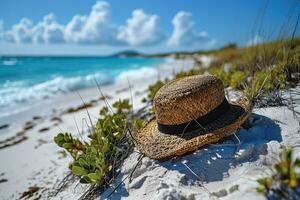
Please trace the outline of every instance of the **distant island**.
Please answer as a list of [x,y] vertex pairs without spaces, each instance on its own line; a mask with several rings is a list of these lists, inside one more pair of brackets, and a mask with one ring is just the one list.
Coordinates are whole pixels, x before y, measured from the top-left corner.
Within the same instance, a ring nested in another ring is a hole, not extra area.
[[145,57],[146,55],[137,51],[133,50],[127,50],[123,51],[113,54],[112,57]]

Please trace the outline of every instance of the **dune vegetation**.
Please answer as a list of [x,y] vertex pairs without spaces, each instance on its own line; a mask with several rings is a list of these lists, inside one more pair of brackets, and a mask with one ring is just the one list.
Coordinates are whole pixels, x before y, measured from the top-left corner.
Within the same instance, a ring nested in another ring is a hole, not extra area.
[[90,132],[88,136],[89,140],[83,141],[75,138],[69,133],[59,133],[54,139],[55,143],[67,151],[72,156],[73,160],[69,167],[73,175],[74,175],[80,179],[80,183],[86,184],[90,184],[91,186],[86,195],[90,195],[89,192],[97,190],[103,191],[111,182],[117,174],[116,171],[120,166],[125,158],[132,152],[133,146],[131,131],[137,131],[140,127],[144,125],[144,121],[132,115],[132,105],[130,104],[128,99],[116,101],[111,107],[108,105],[102,108],[99,113],[99,118],[94,127],[91,121],[90,128]]
[[[300,38],[295,38],[291,40],[283,40],[271,42],[243,48],[238,48],[233,43],[217,51],[205,52],[194,52],[192,56],[210,56],[214,59],[206,69],[199,63],[192,69],[188,71],[183,71],[175,75],[173,79],[194,75],[208,73],[218,76],[223,80],[225,86],[242,91],[249,97],[256,106],[261,106],[262,99],[269,97],[271,93],[276,93],[282,89],[291,87],[298,83],[300,78]],[[86,193],[89,194],[93,191],[102,191],[109,186],[118,174],[117,170],[121,165],[125,158],[132,152],[134,144],[133,139],[131,134],[141,128],[145,123],[144,119],[139,118],[132,113],[132,108],[128,99],[115,102],[111,108],[108,104],[99,111],[99,118],[95,125],[90,124],[91,129],[87,140],[83,141],[74,137],[69,133],[59,133],[54,139],[57,145],[63,148],[72,156],[73,160],[69,167],[72,174],[80,179],[80,183],[90,184],[92,188]],[[147,95],[143,100],[144,103],[152,101],[156,93],[169,79],[159,80],[154,84],[149,86]],[[268,178],[257,180],[261,185],[257,191],[268,194]],[[288,151],[286,154],[291,155]],[[278,166],[282,166],[279,162]]]
[[[294,38],[289,40],[285,39],[247,47],[239,48],[234,44],[230,44],[216,51],[204,52],[195,52],[192,56],[212,56],[213,60],[206,71],[210,74],[215,75],[222,79],[225,87],[231,87],[236,90],[241,90],[255,104],[259,106],[262,99],[267,97],[281,89],[285,89],[294,86],[300,81],[300,38]],[[200,63],[191,70],[178,73],[174,78],[179,78],[192,75],[203,74],[205,70],[201,63]],[[170,80],[161,81],[161,80],[149,87],[148,100],[151,100],[160,87]]]

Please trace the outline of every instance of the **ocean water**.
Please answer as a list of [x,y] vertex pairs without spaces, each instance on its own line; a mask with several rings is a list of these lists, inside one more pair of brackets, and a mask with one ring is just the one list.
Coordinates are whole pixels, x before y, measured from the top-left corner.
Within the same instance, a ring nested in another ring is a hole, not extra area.
[[[95,78],[101,85],[113,84],[123,72],[132,71],[130,72],[139,71],[143,68],[153,68],[165,62],[165,59],[143,58],[130,58],[108,57],[2,57],[0,60],[0,111],[6,108],[21,105],[27,102],[33,102],[37,100],[49,99],[54,96],[85,88],[96,86]],[[142,74],[137,73],[136,76],[141,76]]]

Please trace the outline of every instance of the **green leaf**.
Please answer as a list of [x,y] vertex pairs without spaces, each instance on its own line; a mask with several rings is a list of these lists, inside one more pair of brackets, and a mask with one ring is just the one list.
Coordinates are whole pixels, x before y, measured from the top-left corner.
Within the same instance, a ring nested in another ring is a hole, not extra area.
[[105,116],[106,116],[108,112],[108,108],[107,107],[103,107],[100,111],[100,115]]
[[103,176],[103,168],[100,168],[96,170],[96,172],[100,178],[101,177]]
[[64,142],[64,135],[61,133],[58,134],[58,135],[54,137],[54,141],[58,146],[62,147],[62,146]]
[[84,168],[88,168],[89,166],[89,165],[86,161],[85,159],[81,158],[79,158],[78,162],[80,166]]
[[259,187],[255,189],[257,190],[256,191],[259,193],[263,194],[267,194],[268,191],[267,190],[265,187]]
[[113,136],[117,139],[121,139],[122,135],[120,132],[116,132],[112,134],[114,135]]
[[72,168],[72,173],[79,176],[86,175],[88,174],[88,171],[81,167],[73,165]]
[[61,146],[66,149],[71,149],[73,146],[73,144],[71,143],[65,143]]
[[287,163],[291,163],[292,159],[292,148],[290,148],[286,149],[283,153],[283,160],[287,162]]
[[94,182],[98,182],[99,181],[101,177],[96,173],[89,173],[87,176]]
[[262,179],[258,179],[257,182],[262,185],[266,185],[267,183],[267,178],[260,178]]
[[89,184],[93,183],[91,179],[87,176],[83,176],[80,180],[80,183],[85,184]]
[[72,140],[72,136],[70,134],[66,133],[64,136],[64,140],[67,142],[73,141]]

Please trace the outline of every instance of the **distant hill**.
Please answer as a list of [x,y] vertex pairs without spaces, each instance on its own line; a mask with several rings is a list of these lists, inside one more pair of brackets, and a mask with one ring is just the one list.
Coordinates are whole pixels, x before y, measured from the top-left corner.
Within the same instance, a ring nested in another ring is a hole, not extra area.
[[145,55],[141,53],[134,50],[124,50],[126,51],[122,51],[112,55],[114,57],[144,57]]

